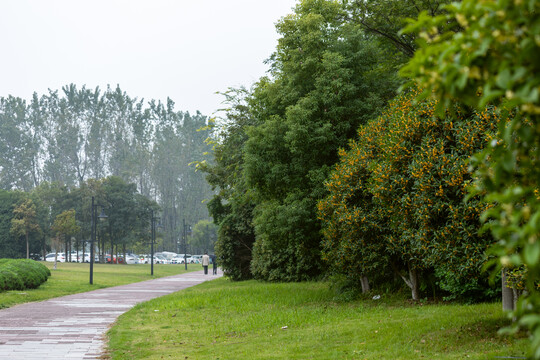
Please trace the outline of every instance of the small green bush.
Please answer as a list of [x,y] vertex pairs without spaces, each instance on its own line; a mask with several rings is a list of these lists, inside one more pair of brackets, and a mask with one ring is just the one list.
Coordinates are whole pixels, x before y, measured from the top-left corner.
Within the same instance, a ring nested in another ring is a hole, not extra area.
[[47,267],[33,260],[23,259],[11,260],[13,259],[0,259],[0,291],[32,289],[38,287],[47,280],[51,273]]

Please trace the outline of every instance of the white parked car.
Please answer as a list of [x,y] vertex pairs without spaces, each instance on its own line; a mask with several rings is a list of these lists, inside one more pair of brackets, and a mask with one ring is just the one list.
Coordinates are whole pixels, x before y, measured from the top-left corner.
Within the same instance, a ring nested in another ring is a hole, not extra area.
[[139,259],[136,255],[132,254],[126,254],[125,264],[139,264]]
[[[46,255],[45,260],[46,261],[50,262],[54,262],[56,254],[54,253],[50,253]],[[65,253],[58,253],[57,260],[59,262],[66,262],[66,260]]]
[[154,263],[157,264],[169,264],[169,260],[164,256],[163,255],[158,253],[159,254],[154,254]]
[[177,255],[173,257],[171,261],[172,264],[184,264],[185,260],[184,256],[182,255]]
[[84,254],[84,261],[82,252],[79,252],[77,257],[77,252],[72,252],[71,255],[71,261],[74,262],[80,262],[78,263],[85,262],[89,262],[90,258],[90,257],[88,253]]

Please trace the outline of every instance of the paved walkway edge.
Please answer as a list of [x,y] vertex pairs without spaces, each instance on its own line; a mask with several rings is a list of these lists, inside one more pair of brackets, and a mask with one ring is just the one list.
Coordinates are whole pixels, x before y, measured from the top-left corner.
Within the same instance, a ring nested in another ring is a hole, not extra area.
[[23,304],[0,310],[0,360],[92,359],[99,359],[104,353],[104,336],[110,326],[120,315],[139,303],[184,289],[223,276],[220,270],[217,275],[204,275],[203,270],[161,278],[61,297],[39,302]]

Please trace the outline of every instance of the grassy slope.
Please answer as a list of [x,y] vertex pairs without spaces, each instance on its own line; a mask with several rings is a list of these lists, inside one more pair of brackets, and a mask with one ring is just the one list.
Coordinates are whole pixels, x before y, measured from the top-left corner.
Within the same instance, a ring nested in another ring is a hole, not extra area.
[[277,359],[489,359],[498,356],[523,356],[527,346],[526,338],[504,338],[497,335],[497,330],[507,323],[500,304],[459,305],[455,304],[424,305],[412,304],[400,298],[383,297],[377,301],[370,299],[348,303],[334,302],[332,293],[324,283],[274,284],[254,282],[231,283],[224,278],[141,304],[122,316],[109,333],[112,359]]
[[[39,288],[30,290],[0,292],[0,309],[21,303],[35,301],[39,301],[70,294],[84,292],[107,287],[120,285],[147,280],[155,278],[177,274],[185,272],[184,265],[154,265],[154,277],[150,276],[150,265],[145,264],[138,265],[94,264],[94,285],[89,285],[89,264],[69,263],[58,263],[57,270],[52,270],[53,263],[49,262],[43,263],[51,269],[51,276],[46,283],[42,284]],[[200,270],[200,266],[190,265],[188,271]]]

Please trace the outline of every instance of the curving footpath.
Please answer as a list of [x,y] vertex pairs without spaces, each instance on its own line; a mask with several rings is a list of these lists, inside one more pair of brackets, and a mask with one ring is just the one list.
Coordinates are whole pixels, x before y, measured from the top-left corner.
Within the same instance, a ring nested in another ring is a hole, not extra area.
[[221,270],[217,275],[204,275],[203,270],[173,276],[61,297],[40,302],[23,304],[0,310],[0,359],[18,360],[51,359],[98,359],[103,355],[105,333],[118,316],[127,311],[138,303],[178,291],[222,276]]

